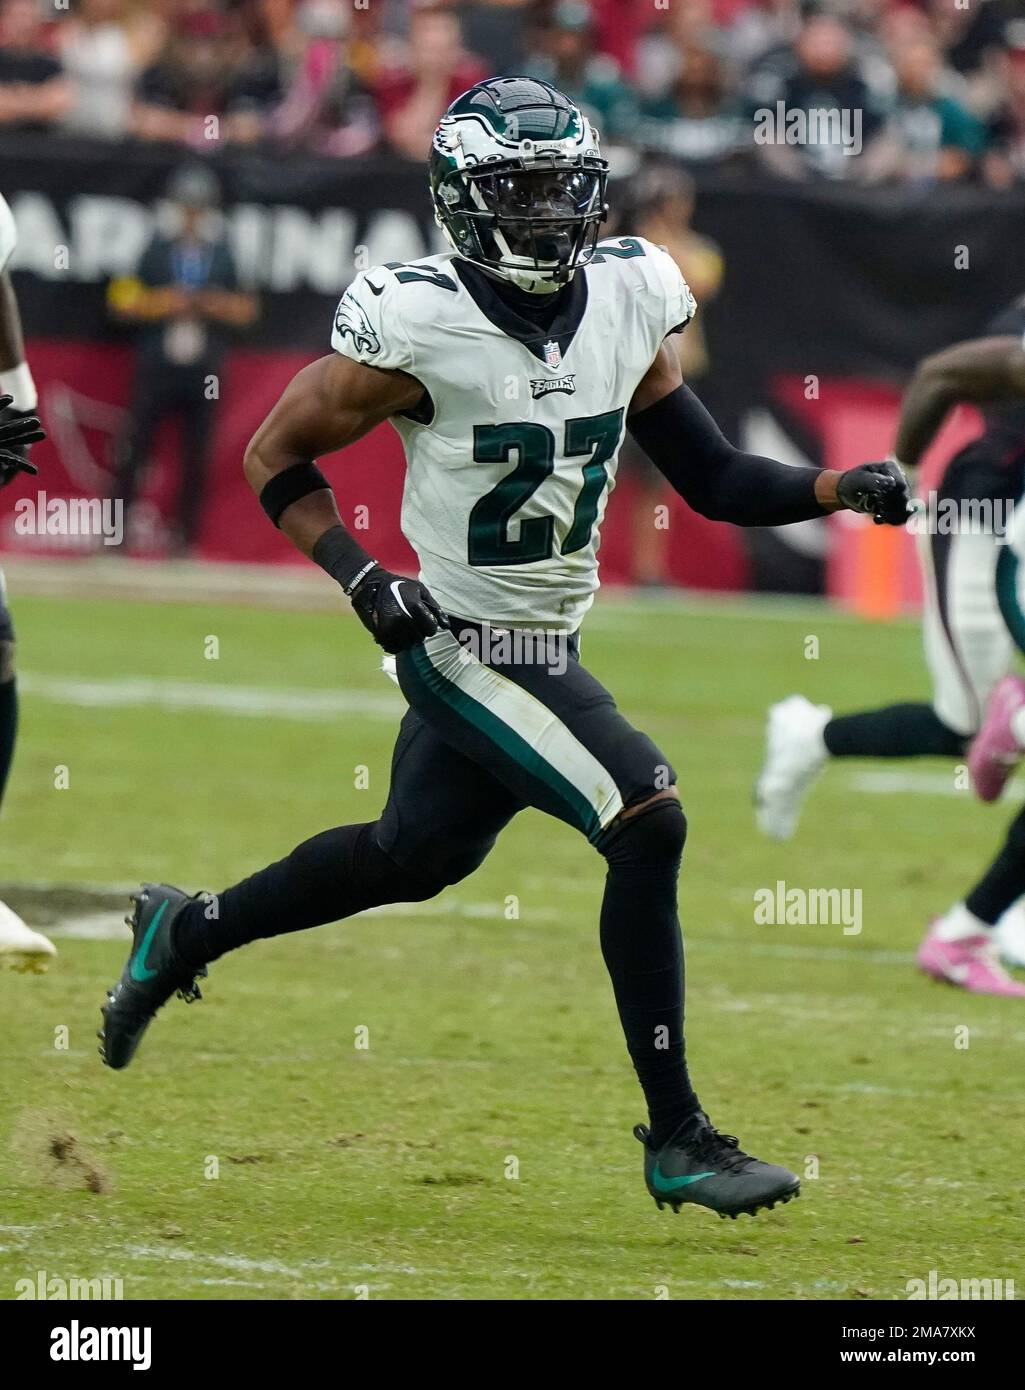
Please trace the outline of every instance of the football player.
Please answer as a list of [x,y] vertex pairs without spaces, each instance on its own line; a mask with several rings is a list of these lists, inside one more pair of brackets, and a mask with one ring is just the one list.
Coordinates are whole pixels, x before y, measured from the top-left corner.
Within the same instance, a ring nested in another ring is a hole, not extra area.
[[[783,840],[794,832],[805,792],[829,758],[943,756],[968,761],[982,799],[996,799],[1025,741],[1025,719],[1016,713],[1025,703],[1025,682],[1008,673],[1015,647],[1025,651],[1025,622],[1018,582],[1018,542],[1003,529],[1025,489],[1025,301],[1024,297],[995,317],[982,338],[959,343],[922,361],[902,402],[894,452],[903,467],[914,469],[955,403],[970,402],[982,409],[984,431],[949,460],[937,489],[936,522],[920,532],[924,585],[924,646],[933,686],[933,701],[903,703],[836,717],[829,708],[794,695],[769,709],[766,759],[756,787],[757,820],[764,833]],[[917,957],[926,972],[974,992],[1025,997],[1025,987],[1011,978],[1000,964],[997,937],[1007,960],[1025,965],[1018,929],[1021,913],[1011,908],[1025,892],[1025,815],[1023,811],[1013,822],[1001,852],[965,898],[931,923]],[[941,511],[968,522],[938,524]],[[992,711],[980,734],[988,701]]]
[[[37,402],[36,389],[25,357],[20,315],[7,267],[16,242],[15,224],[6,200],[0,195],[0,489],[21,472],[36,473],[35,467],[27,461],[28,446],[45,437],[33,413]],[[14,630],[7,604],[3,574],[0,570],[0,803],[13,758],[17,724],[17,696],[14,661]],[[16,913],[0,900],[0,965],[36,970],[43,969],[56,952],[51,942],[26,926]]]
[[[330,354],[298,373],[249,445],[244,470],[271,521],[337,581],[362,623],[389,654],[409,707],[398,734],[388,801],[377,821],[327,830],[217,897],[217,908],[166,884],[144,884],[131,919],[135,944],[104,1009],[101,1054],[114,1069],[128,1065],[153,1014],[176,990],[191,998],[209,962],[250,941],[338,920],[381,904],[428,899],[475,871],[513,815],[531,805],[576,827],[604,860],[606,875],[599,933],[627,1043],[647,1104],[650,1124],[639,1126],[648,1189],[659,1205],[691,1202],[731,1216],[790,1199],[800,1186],[793,1173],[750,1157],[709,1122],[692,1087],[685,1062],[682,945],[675,898],[686,824],[668,757],[619,713],[611,696],[579,660],[578,631],[596,590],[598,532],[625,428],[693,506],[708,516],[748,524],[796,522],[846,505],[898,525],[907,516],[907,483],[893,464],[864,465],[845,474],[793,468],[733,449],[682,381],[678,356],[665,339],[687,328],[695,303],[674,261],[658,247],[633,237],[600,242],[608,171],[587,118],[562,93],[539,81],[512,77],[481,82],[455,101],[438,126],[429,163],[435,215],[452,249],[409,264],[392,263],[358,274],[337,308]],[[418,581],[385,570],[341,522],[330,485],[314,461],[362,436],[387,419],[403,439],[407,466],[401,525],[421,561]],[[524,643],[503,641],[527,631],[545,635],[522,660]]]

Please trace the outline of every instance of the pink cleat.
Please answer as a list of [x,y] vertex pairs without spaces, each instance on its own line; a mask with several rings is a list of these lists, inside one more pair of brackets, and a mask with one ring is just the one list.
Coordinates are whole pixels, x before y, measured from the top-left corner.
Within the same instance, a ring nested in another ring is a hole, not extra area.
[[1025,987],[1011,978],[1000,964],[997,944],[987,933],[980,933],[950,941],[940,939],[937,933],[938,919],[933,919],[917,954],[917,961],[921,969],[933,977],[959,986],[971,992],[1004,996],[1025,997]]
[[1012,728],[1012,717],[1025,706],[1025,680],[1015,674],[1004,676],[997,684],[990,697],[981,729],[971,744],[968,755],[968,765],[972,783],[979,798],[986,803],[998,800],[1011,773],[1024,754]]

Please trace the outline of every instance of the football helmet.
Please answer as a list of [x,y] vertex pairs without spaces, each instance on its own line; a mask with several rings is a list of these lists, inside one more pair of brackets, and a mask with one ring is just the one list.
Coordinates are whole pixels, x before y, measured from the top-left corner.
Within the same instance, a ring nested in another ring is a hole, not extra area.
[[599,138],[586,116],[563,94],[545,82],[525,77],[503,77],[480,82],[452,102],[434,134],[430,164],[430,183],[437,221],[455,252],[484,271],[532,292],[558,289],[593,258],[600,227],[606,215],[607,162],[600,155]]

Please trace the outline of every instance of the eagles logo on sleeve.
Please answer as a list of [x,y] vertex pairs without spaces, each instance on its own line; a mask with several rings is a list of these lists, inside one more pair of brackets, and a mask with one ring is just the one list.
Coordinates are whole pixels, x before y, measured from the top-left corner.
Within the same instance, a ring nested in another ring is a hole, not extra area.
[[335,331],[340,338],[351,337],[356,352],[362,355],[373,356],[381,352],[381,343],[377,333],[371,325],[361,303],[347,290],[339,302],[335,317]]

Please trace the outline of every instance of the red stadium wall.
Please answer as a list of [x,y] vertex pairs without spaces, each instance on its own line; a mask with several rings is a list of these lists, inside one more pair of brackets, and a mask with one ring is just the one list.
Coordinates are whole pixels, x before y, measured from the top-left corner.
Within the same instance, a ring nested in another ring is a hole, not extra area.
[[[21,480],[7,489],[0,527],[0,544],[9,551],[40,554],[82,549],[77,538],[16,533],[16,498],[44,492],[51,498],[105,496],[112,488],[115,445],[130,394],[133,354],[127,346],[38,338],[29,342],[28,353],[40,392],[40,408],[51,437],[33,451],[39,477]],[[295,562],[294,548],[267,523],[244,479],[240,465],[245,446],[289,379],[312,357],[306,353],[235,350],[223,369],[199,556],[208,560],[246,562]],[[385,564],[412,571],[416,562],[398,527],[404,464],[398,436],[384,425],[325,467],[335,483],[343,518],[352,525],[359,506],[369,524],[360,534]],[[745,586],[747,561],[735,529],[696,518],[676,497],[670,497],[671,575],[678,584],[709,589],[736,589]],[[140,501],[143,534],[131,553],[157,557],[166,552],[167,536],[164,520],[171,512],[177,485],[175,424],[169,422],[163,427]],[[602,578],[612,583],[629,581],[629,481],[616,488],[602,536]]]

